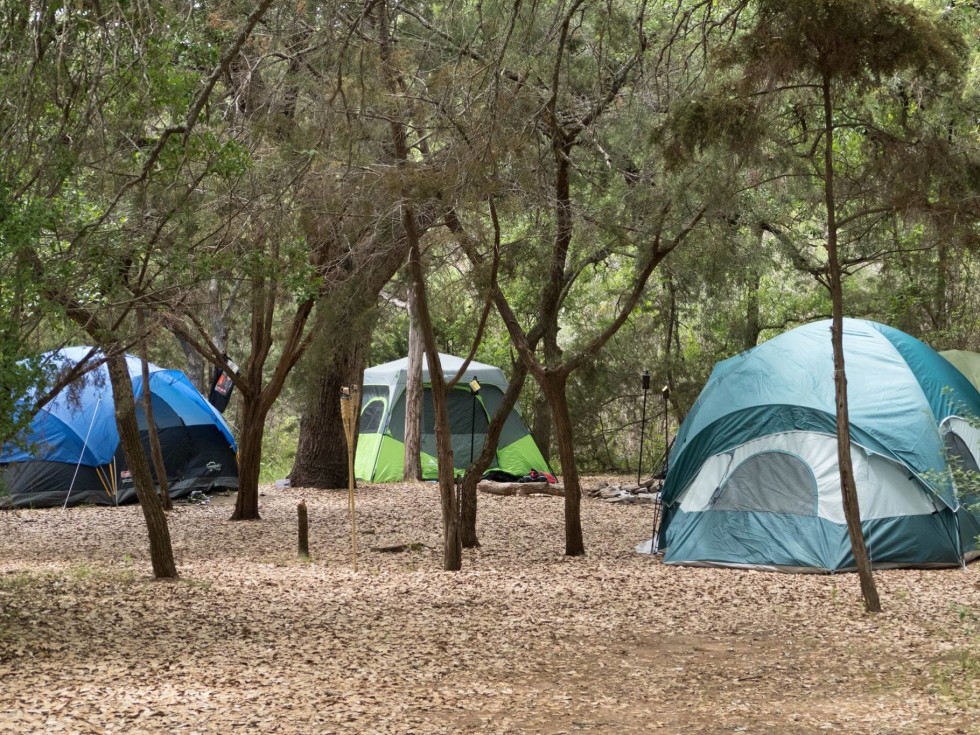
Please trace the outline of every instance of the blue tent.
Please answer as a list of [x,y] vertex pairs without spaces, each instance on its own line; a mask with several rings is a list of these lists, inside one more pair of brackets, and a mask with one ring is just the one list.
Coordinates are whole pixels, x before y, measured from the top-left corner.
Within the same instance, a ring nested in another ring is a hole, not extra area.
[[[659,539],[666,563],[808,571],[852,570],[854,566],[840,495],[836,439],[834,375],[829,320],[793,329],[747,352],[719,363],[678,433],[662,495],[665,511]],[[980,431],[975,426],[980,415],[980,394],[958,370],[928,346],[898,330],[869,321],[845,319],[844,342],[853,460],[865,537],[874,567],[957,565],[977,555],[980,523],[974,510],[980,469]]]
[[[114,414],[114,404],[107,368],[102,364],[65,388],[36,415],[29,429],[14,442],[3,445],[0,459],[3,483],[10,496],[3,502],[15,506],[42,506],[85,503],[114,504],[135,500],[135,494],[119,441]],[[195,489],[238,488],[235,440],[221,414],[208,403],[182,372],[149,365],[149,385],[154,421],[158,429],[171,496],[180,498]],[[139,359],[126,356],[137,405],[137,420],[147,448],[147,422],[141,405],[144,389]],[[76,363],[92,350],[87,347],[72,347],[45,356],[55,371]]]

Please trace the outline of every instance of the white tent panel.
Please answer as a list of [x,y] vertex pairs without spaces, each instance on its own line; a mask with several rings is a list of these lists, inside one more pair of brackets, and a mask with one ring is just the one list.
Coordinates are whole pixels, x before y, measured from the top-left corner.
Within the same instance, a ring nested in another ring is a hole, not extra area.
[[680,498],[680,509],[685,512],[700,512],[708,509],[714,493],[727,476],[732,463],[732,454],[724,453],[710,457],[703,465],[699,473],[688,488]]
[[[710,509],[718,500],[720,491],[744,462],[760,454],[775,453],[792,455],[804,463],[812,473],[816,488],[816,514],[834,523],[845,524],[841,495],[837,455],[837,440],[835,436],[812,432],[798,431],[768,435],[745,443],[728,452],[716,455],[708,459],[680,498],[680,509],[685,512],[702,512]],[[880,456],[867,454],[862,447],[852,443],[852,464],[854,469],[862,520],[928,514],[936,510],[935,504],[914,478],[900,465]],[[799,478],[786,476],[787,483],[799,484]],[[806,492],[813,492],[808,488],[800,488]]]

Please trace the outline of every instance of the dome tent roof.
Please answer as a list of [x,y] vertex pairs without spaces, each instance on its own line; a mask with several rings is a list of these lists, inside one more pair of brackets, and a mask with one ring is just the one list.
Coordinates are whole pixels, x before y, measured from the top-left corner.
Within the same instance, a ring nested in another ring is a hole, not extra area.
[[[664,489],[664,501],[669,504],[682,491],[708,457],[758,436],[793,430],[808,430],[830,433],[836,432],[834,374],[829,319],[795,328],[751,350],[719,363],[678,432]],[[843,335],[852,439],[870,451],[898,461],[908,467],[952,509],[959,505],[945,471],[944,444],[939,424],[951,415],[980,417],[980,394],[960,372],[927,345],[899,330],[872,321],[845,319]]]
[[[26,435],[17,441],[3,446],[0,462],[5,463],[29,461],[38,457],[47,461],[75,463],[91,466],[104,465],[112,460],[119,442],[114,413],[114,405],[107,367],[103,364],[76,379],[71,389],[62,390],[54,399],[39,411]],[[162,400],[156,420],[158,427],[165,428],[168,417],[184,426],[213,425],[233,448],[235,444],[231,431],[223,418],[192,385],[184,374],[177,370],[167,370],[150,363],[148,367],[152,395]],[[44,355],[56,367],[79,362],[93,350],[89,347],[69,347]],[[138,401],[143,393],[141,361],[137,358],[127,354],[127,365],[133,384],[134,394]]]

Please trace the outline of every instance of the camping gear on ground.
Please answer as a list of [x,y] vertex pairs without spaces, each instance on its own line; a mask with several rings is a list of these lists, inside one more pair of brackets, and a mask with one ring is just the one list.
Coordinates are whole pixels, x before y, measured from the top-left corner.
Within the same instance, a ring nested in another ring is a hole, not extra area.
[[[369,368],[364,372],[360,429],[357,445],[355,472],[358,479],[369,482],[394,482],[403,480],[405,412],[405,389],[408,363],[407,358]],[[454,459],[457,473],[463,472],[470,462],[471,446],[477,455],[481,451],[490,419],[502,401],[508,382],[501,369],[473,361],[467,369],[465,377],[479,381],[480,393],[475,396],[464,379],[450,392],[448,404]],[[496,458],[491,467],[522,477],[530,470],[551,471],[516,408],[506,420],[498,444]],[[435,420],[427,361],[423,356],[423,398],[421,452],[423,478],[432,480],[437,478]],[[463,358],[440,354],[440,362],[447,379],[456,374],[464,362]]]
[[[107,367],[103,364],[75,380],[37,413],[25,434],[3,446],[0,455],[1,480],[9,494],[0,503],[20,507],[90,504],[113,505],[137,500],[118,436],[111,388]],[[205,400],[182,372],[149,365],[152,412],[159,436],[171,497],[180,499],[196,490],[237,489],[239,483],[235,441],[221,414]],[[146,452],[149,457],[146,417],[142,405],[143,385],[140,359],[127,355],[127,364],[133,384],[137,419]],[[76,363],[92,350],[87,347],[74,347],[47,354],[55,368]]]
[[[658,538],[666,563],[805,571],[851,570],[855,568],[842,505],[837,453],[834,374],[829,320],[805,325],[719,364],[679,430],[663,491],[664,515]],[[931,348],[899,330],[869,321],[845,319],[843,333],[853,461],[863,529],[874,568],[955,566],[977,556],[980,525],[976,508],[980,486],[980,430],[974,424],[980,415],[980,395],[964,376]]]

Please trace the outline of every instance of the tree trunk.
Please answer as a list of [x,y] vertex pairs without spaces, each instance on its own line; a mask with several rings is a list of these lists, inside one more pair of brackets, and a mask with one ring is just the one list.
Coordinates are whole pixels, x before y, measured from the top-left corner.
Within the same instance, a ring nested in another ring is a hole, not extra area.
[[176,578],[178,574],[176,569],[166,515],[158,497],[142,445],[135,412],[135,403],[132,384],[124,353],[117,353],[106,359],[113,395],[117,427],[127,466],[132,475],[135,491],[144,515],[150,544],[150,553],[154,576],[158,578]]
[[539,391],[533,401],[532,435],[546,462],[551,462],[550,452],[552,420],[551,409],[548,400],[543,391]]
[[205,373],[205,362],[202,356],[192,344],[178,335],[175,335],[185,356],[185,372],[194,387],[203,395],[207,397],[207,387],[208,383]]
[[523,362],[519,362],[515,367],[502,401],[495,412],[488,427],[483,446],[479,454],[467,469],[463,477],[461,493],[461,516],[460,535],[463,548],[476,548],[480,546],[476,530],[477,508],[477,487],[483,475],[494,459],[504,424],[515,406],[526,381],[527,369]]
[[260,520],[258,504],[259,486],[259,479],[261,471],[261,455],[267,409],[262,406],[259,398],[243,394],[242,399],[242,423],[239,441],[239,488],[234,513],[229,520]]
[[424,348],[418,322],[418,312],[413,291],[409,289],[408,297],[409,329],[409,344],[405,396],[405,427],[404,431],[405,443],[403,479],[407,481],[414,480],[422,480],[421,449],[421,433],[423,394],[422,371],[422,359]]
[[412,207],[406,204],[403,208],[403,219],[406,233],[410,246],[409,268],[418,316],[419,331],[423,339],[427,359],[435,418],[435,430],[437,449],[437,469],[444,529],[444,570],[449,571],[459,571],[462,565],[462,548],[459,530],[460,515],[456,493],[455,472],[448,411],[448,398],[445,378],[440,364],[433,326],[428,308],[416,225]]
[[301,418],[297,452],[290,475],[290,482],[293,487],[336,488],[348,488],[348,456],[346,439],[340,410],[339,399],[342,385],[361,385],[370,341],[370,332],[355,335],[345,348],[339,348],[323,368],[320,374],[316,394]]
[[143,385],[143,405],[148,431],[148,440],[162,506],[165,511],[171,510],[173,505],[169,492],[167,473],[152,409],[152,397],[150,389],[150,377],[148,367],[148,359],[147,336],[145,330],[145,321],[143,309],[139,308],[137,312],[138,329],[140,333],[140,351],[141,373]]
[[827,222],[827,245],[829,280],[832,303],[832,342],[834,366],[838,453],[843,508],[867,612],[881,612],[881,607],[862,530],[859,504],[851,458],[847,390],[843,345],[843,297],[837,238],[837,230],[834,189],[833,140],[834,129],[830,82],[826,75],[823,80],[823,98],[825,118],[825,169],[824,176]]
[[760,323],[759,294],[761,279],[758,269],[753,267],[750,277],[746,308],[746,317],[742,350],[748,350],[757,346],[761,330]]
[[566,556],[581,556],[585,553],[580,514],[580,499],[581,491],[574,451],[573,430],[566,397],[567,376],[564,372],[552,373],[546,371],[539,381],[552,409],[561,466],[562,479],[565,490],[565,504],[564,502]]

